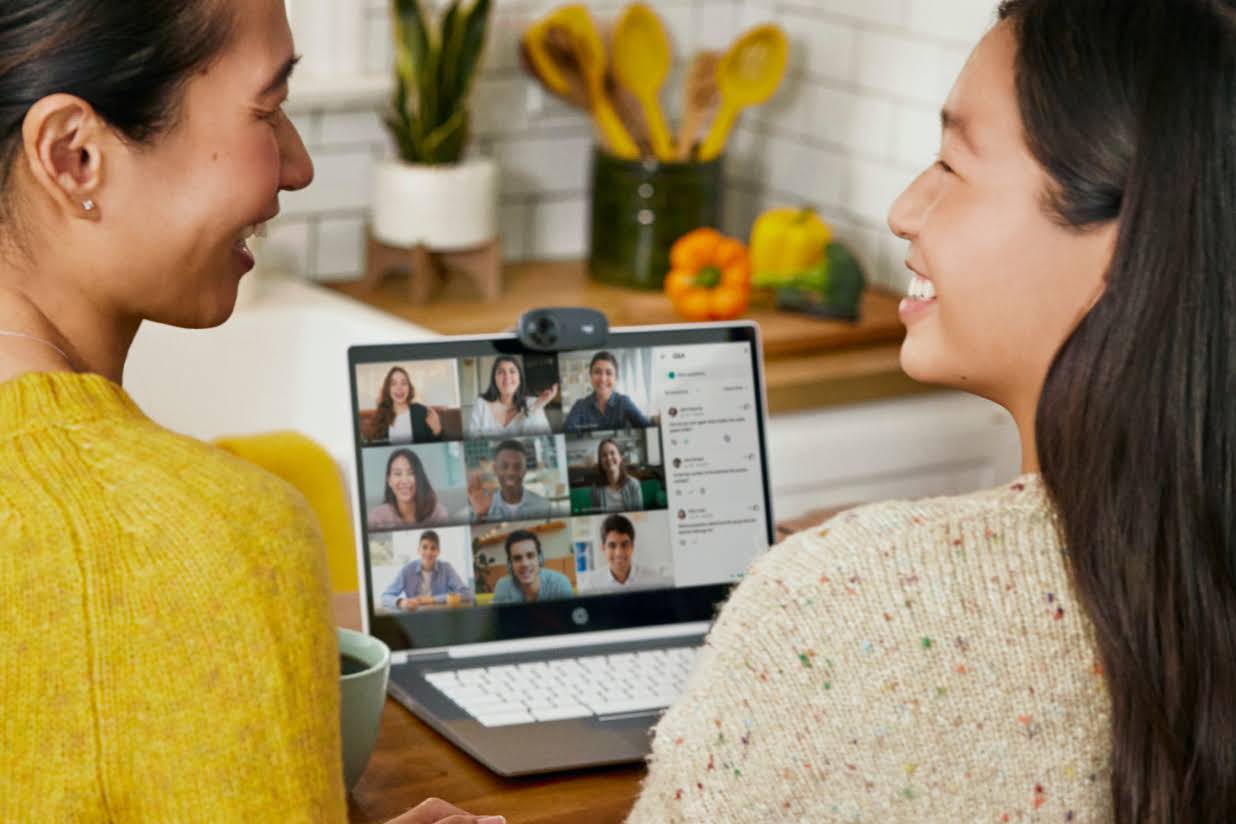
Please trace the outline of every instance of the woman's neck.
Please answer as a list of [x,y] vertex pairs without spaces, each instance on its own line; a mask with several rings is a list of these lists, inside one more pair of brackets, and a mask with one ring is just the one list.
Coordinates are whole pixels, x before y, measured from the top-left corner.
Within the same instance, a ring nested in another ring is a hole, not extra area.
[[[56,278],[49,274],[44,285],[39,278],[23,276],[22,271],[11,269],[0,269],[0,329],[26,334],[47,342],[64,351],[69,357],[68,367],[76,371],[96,373],[121,384],[128,352],[140,325],[140,319],[107,314],[83,295],[53,291]],[[31,358],[19,357],[10,360],[4,368],[4,372],[46,371],[47,357],[37,355]],[[21,353],[36,351],[26,346]],[[63,360],[53,352],[52,357],[57,361]],[[3,379],[16,375],[0,375]]]
[[396,499],[396,507],[401,518],[407,522],[415,521],[416,507],[416,503],[414,498],[406,501]]
[[1015,403],[1003,404],[1011,415],[1018,430],[1021,450],[1021,463],[1020,470],[1021,474],[1036,473],[1040,471],[1036,435],[1036,417],[1038,401],[1037,396],[1031,399]]
[[400,401],[393,401],[393,410],[397,416],[407,412],[410,408],[410,401],[398,402]]

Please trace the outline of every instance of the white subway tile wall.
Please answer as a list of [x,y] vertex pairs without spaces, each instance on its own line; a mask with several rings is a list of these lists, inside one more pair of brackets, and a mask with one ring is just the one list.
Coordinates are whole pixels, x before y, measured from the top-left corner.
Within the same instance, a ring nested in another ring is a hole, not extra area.
[[[780,23],[792,37],[789,75],[773,101],[743,118],[728,147],[725,230],[744,235],[763,208],[778,205],[814,204],[862,260],[875,281],[893,289],[905,289],[904,243],[889,234],[884,217],[895,196],[934,155],[938,138],[938,109],[973,45],[993,20],[996,0],[652,0],[671,34],[677,62],[662,99],[672,120],[680,113],[685,62],[694,49],[723,48],[749,25],[768,20]],[[500,226],[506,260],[577,258],[586,253],[588,186],[592,132],[587,118],[543,92],[520,68],[517,39],[526,25],[564,0],[495,0],[490,37],[473,101],[474,150],[496,157],[501,167]],[[393,152],[371,96],[357,105],[342,98],[321,109],[301,109],[291,100],[293,117],[314,157],[318,178],[307,191],[283,195],[283,212],[262,247],[264,260],[314,280],[346,279],[361,273],[374,163]],[[315,77],[328,78],[332,88],[351,77],[371,79],[389,72],[393,54],[388,0],[288,0],[290,18],[303,58],[297,89],[313,89]],[[614,21],[625,0],[590,0],[589,5],[602,23]]]

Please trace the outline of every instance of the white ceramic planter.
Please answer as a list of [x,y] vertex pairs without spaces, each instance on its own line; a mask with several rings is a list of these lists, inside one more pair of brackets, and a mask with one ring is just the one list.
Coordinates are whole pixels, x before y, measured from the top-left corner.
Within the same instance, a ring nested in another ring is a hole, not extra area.
[[435,251],[451,251],[475,248],[497,238],[497,167],[492,159],[474,158],[455,165],[438,166],[414,165],[393,160],[378,164],[375,172],[373,233],[376,239],[388,245],[409,248],[422,244]]

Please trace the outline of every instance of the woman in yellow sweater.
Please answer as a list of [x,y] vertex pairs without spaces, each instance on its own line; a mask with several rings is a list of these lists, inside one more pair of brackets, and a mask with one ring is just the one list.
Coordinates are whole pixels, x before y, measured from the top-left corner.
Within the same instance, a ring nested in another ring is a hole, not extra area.
[[[278,193],[307,186],[314,171],[296,130],[280,109],[295,60],[282,0],[5,0],[0,22],[0,822],[343,822],[346,814],[340,759],[337,650],[328,612],[323,548],[315,520],[300,496],[278,479],[211,447],[162,429],[143,415],[119,386],[129,345],[144,319],[197,328],[220,324],[232,312],[238,281],[254,264],[244,241],[278,210]],[[399,818],[401,824],[482,820],[434,800]]]
[[1011,0],[1000,5],[1000,21],[975,49],[944,104],[941,153],[893,205],[889,225],[909,242],[910,296],[903,304],[903,368],[917,379],[972,391],[1006,406],[1019,428],[1024,476],[999,489],[967,496],[866,506],[792,538],[759,560],[722,610],[687,689],[658,726],[650,774],[630,821],[991,822],[1025,821],[1219,824],[1236,820],[1236,349],[1236,5],[1229,0]]

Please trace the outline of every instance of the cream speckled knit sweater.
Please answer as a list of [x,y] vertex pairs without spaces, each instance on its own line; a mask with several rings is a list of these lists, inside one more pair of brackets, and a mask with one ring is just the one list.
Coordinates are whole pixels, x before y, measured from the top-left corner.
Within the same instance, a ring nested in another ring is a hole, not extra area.
[[758,560],[720,614],[686,690],[659,724],[644,790],[628,821],[634,824],[677,822],[1105,822],[1111,819],[1109,791],[1109,701],[1095,653],[1092,626],[1072,593],[1049,501],[1038,476],[1027,475],[1004,487],[968,496],[864,506],[791,538]]

